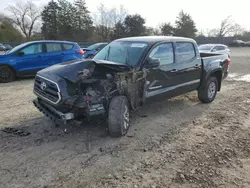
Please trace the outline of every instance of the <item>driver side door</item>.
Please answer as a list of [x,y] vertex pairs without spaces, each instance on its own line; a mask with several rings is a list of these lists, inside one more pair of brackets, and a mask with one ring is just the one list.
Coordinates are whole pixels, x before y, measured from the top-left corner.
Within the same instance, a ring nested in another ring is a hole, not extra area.
[[166,43],[161,43],[156,45],[149,53],[148,58],[155,58],[159,59],[160,63],[161,64],[157,67],[153,68],[149,68],[148,73],[146,79],[146,95],[145,93],[146,102],[149,102],[163,98],[169,98],[175,95],[175,87],[178,83],[178,80],[176,76],[175,76],[177,72],[177,66],[175,58],[174,47],[174,43],[168,42]]
[[15,59],[16,65],[18,72],[22,75],[32,75],[36,73],[37,71],[42,69],[46,67],[46,63],[43,58],[43,44],[41,43],[36,43],[25,47],[18,51],[15,55]]

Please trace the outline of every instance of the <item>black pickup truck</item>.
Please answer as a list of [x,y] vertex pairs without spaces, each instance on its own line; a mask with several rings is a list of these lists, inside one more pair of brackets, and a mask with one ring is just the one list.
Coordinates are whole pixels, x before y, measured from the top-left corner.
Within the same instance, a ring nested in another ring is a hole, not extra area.
[[101,116],[106,117],[110,135],[114,137],[118,137],[124,135],[128,130],[130,123],[130,112],[149,102],[153,102],[162,98],[165,99],[186,93],[197,89],[200,102],[209,103],[213,101],[217,93],[221,88],[221,82],[227,76],[230,62],[230,60],[227,55],[203,53],[199,53],[196,42],[192,39],[177,37],[149,36],[151,37],[136,37],[119,39],[110,43],[105,47],[92,59],[71,61],[55,65],[38,72],[35,79],[34,88],[34,92],[38,97],[32,102],[39,110],[58,124],[61,122],[68,123],[72,121],[81,121],[86,118],[96,117]]

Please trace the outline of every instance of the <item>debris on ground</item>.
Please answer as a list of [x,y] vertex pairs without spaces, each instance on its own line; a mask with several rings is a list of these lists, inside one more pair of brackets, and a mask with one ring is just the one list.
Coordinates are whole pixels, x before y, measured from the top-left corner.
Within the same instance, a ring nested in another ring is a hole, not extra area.
[[7,127],[1,130],[1,131],[9,134],[13,134],[16,135],[21,136],[21,137],[30,135],[30,133],[25,131],[21,129]]

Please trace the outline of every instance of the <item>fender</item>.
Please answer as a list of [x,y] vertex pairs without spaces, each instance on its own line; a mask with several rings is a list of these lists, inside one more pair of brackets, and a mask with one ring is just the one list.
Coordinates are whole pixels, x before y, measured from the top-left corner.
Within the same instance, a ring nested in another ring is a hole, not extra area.
[[201,81],[201,85],[200,85],[199,89],[202,88],[203,88],[203,85],[204,87],[209,77],[212,76],[216,77],[218,81],[218,90],[219,92],[221,88],[222,74],[222,67],[220,66],[214,69],[210,69],[208,72],[204,73],[203,77]]
[[203,87],[206,83],[209,77],[211,76],[215,76],[217,78],[218,82],[218,91],[220,90],[222,77],[223,67],[222,69],[221,63],[222,61],[220,60],[210,61],[206,59],[202,59],[202,63],[204,68],[202,74],[201,80],[201,84],[199,88],[199,89]]
[[207,73],[205,79],[206,80],[212,75],[216,72],[220,72],[221,76],[222,74],[222,67],[218,67],[218,68],[211,70],[208,72]]

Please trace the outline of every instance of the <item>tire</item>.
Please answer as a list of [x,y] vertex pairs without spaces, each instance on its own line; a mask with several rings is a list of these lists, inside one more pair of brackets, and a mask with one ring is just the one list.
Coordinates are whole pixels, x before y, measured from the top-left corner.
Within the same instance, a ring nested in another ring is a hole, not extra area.
[[129,112],[129,106],[127,98],[124,96],[115,96],[111,101],[109,105],[108,119],[108,123],[109,133],[111,137],[120,137],[126,134],[128,130],[130,125]]
[[0,66],[0,82],[1,82],[5,83],[14,81],[16,78],[16,74],[14,70],[8,66]]
[[198,89],[198,97],[201,102],[206,103],[210,103],[215,99],[218,89],[218,81],[216,77],[210,77],[205,84],[199,91]]

